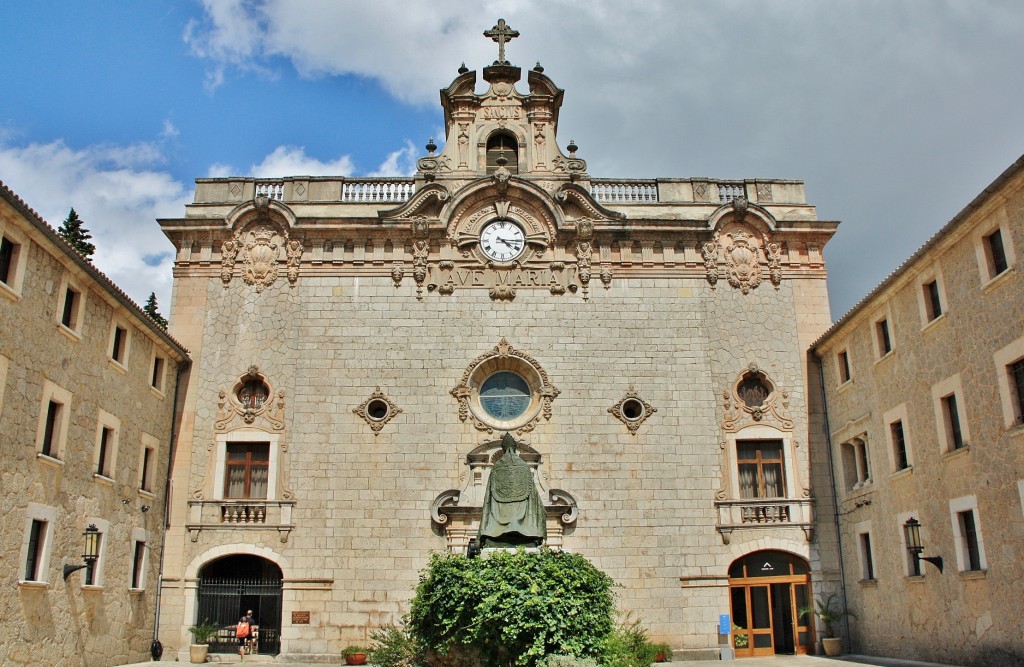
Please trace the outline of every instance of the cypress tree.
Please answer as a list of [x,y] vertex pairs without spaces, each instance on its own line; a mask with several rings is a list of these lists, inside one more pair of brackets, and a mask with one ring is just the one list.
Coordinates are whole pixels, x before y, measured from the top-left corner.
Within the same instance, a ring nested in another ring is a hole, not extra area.
[[91,235],[78,215],[74,208],[71,208],[69,214],[58,229],[58,233],[62,238],[85,258],[90,260],[96,249],[94,244],[90,243]]
[[159,313],[155,293],[151,292],[143,308],[144,311],[158,324],[163,328],[166,329],[169,322]]

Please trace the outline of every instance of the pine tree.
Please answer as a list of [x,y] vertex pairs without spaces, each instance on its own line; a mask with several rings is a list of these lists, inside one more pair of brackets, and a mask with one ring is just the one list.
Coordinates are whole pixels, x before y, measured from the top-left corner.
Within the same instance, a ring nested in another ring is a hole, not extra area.
[[159,313],[155,294],[152,291],[143,308],[143,309],[153,320],[163,328],[166,329],[168,325],[168,321]]
[[58,233],[65,241],[79,252],[85,259],[91,259],[96,250],[95,245],[89,242],[92,237],[80,218],[74,208],[71,208],[69,214],[58,229]]

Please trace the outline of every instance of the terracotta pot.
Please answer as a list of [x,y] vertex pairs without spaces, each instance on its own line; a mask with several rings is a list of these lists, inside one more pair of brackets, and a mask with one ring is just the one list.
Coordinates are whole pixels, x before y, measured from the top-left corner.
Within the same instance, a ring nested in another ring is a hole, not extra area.
[[666,656],[665,652],[658,652],[655,657],[655,662],[660,663],[662,663],[666,661]]
[[842,654],[843,645],[843,641],[841,637],[833,637],[831,638],[823,638],[822,641],[825,655],[832,657]]
[[367,659],[367,653],[355,653],[345,654],[344,658],[347,665],[362,665],[366,663]]
[[202,664],[206,662],[208,654],[209,648],[208,644],[190,644],[189,649],[190,662],[193,664]]

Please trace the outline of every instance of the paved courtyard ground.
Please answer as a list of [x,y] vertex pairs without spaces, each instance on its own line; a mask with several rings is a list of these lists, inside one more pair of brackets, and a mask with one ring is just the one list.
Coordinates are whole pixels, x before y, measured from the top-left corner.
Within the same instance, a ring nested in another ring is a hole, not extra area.
[[[730,662],[737,667],[840,667],[856,665],[872,665],[880,667],[957,667],[959,666],[861,655],[846,655],[836,658],[830,658],[814,656],[777,656],[769,658],[747,658]],[[256,666],[295,667],[323,667],[324,663],[308,663],[280,661],[268,656],[253,656],[247,658],[244,664]],[[710,667],[718,661],[677,661],[667,664],[677,667],[681,666],[692,667]],[[239,664],[239,657],[230,655],[215,655],[211,664]],[[139,663],[124,667],[165,667],[169,661]],[[337,664],[344,664],[339,660]]]

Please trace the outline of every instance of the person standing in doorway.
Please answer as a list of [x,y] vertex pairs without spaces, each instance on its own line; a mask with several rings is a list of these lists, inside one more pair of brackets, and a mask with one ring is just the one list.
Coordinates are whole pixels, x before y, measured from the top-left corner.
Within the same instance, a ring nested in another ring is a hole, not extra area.
[[239,649],[238,649],[241,660],[244,662],[244,657],[250,634],[250,626],[246,616],[242,616],[236,626],[236,635],[239,645]]
[[249,654],[256,654],[258,651],[258,636],[259,626],[257,625],[253,615],[253,610],[249,609],[246,613],[246,619],[249,625],[250,630],[247,644]]

